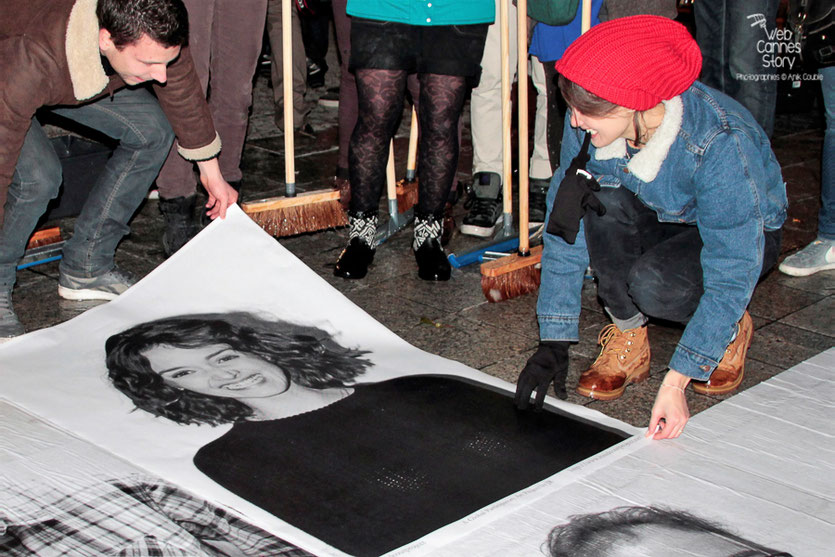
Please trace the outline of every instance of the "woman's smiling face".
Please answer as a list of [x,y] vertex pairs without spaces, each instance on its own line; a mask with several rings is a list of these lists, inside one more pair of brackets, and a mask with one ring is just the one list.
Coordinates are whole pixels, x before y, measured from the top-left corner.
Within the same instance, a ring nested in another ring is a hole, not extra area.
[[620,107],[610,114],[603,116],[589,116],[572,107],[570,113],[571,127],[580,128],[591,133],[591,143],[597,148],[605,147],[620,138],[634,139],[633,112],[627,109]]
[[258,357],[250,354],[239,352],[222,343],[201,347],[183,348],[166,345],[158,345],[144,351],[143,355],[148,359],[152,369],[164,379],[170,386],[208,395],[238,399],[271,397],[283,393],[290,387],[289,379],[281,368]]

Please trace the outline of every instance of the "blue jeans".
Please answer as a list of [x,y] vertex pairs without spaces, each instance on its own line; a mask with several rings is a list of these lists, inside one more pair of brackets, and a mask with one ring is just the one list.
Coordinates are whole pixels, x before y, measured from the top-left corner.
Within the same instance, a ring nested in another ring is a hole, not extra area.
[[[684,224],[659,222],[656,212],[643,204],[632,192],[623,187],[604,188],[596,194],[608,210],[602,218],[590,211],[585,217],[586,237],[591,266],[598,277],[598,294],[607,310],[614,319],[626,321],[640,314],[679,323],[687,323],[698,306],[704,291],[702,267],[700,257],[703,244],[697,227]],[[761,277],[775,265],[780,251],[781,230],[766,231]]]
[[822,86],[826,118],[826,128],[822,154],[821,187],[822,206],[819,214],[818,233],[820,237],[830,240],[835,240],[835,65],[819,69],[822,79]]
[[[174,137],[170,126],[155,97],[143,88],[118,90],[113,96],[80,106],[55,108],[52,112],[101,132],[120,142],[88,197],[75,223],[73,236],[64,245],[60,272],[76,277],[96,277],[114,268],[114,255],[117,244],[129,231],[127,223],[142,201],[165,159]],[[40,124],[33,118],[25,139],[9,189],[3,226],[0,232],[0,290],[10,290],[15,281],[16,265],[25,250],[27,241],[51,199],[57,196],[62,180],[61,165],[55,151]]]
[[[758,41],[764,47],[772,42],[767,35],[775,30],[779,0],[698,0],[694,5],[697,41],[703,55],[703,65],[700,81],[732,97],[748,109],[769,137],[773,134],[778,81],[767,79],[776,73],[770,59],[763,60],[764,53],[758,52]],[[764,16],[764,28],[757,24],[758,19],[749,17],[757,14]],[[779,71],[790,71],[785,66]]]

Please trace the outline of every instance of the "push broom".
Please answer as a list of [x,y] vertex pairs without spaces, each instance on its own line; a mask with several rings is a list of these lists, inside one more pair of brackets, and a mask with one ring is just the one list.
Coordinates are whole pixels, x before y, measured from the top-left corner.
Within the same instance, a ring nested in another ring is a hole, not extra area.
[[43,228],[34,232],[28,241],[24,255],[19,262],[16,268],[20,270],[62,259],[62,250],[64,243],[59,227],[53,226],[54,227]]
[[[519,157],[519,204],[520,208],[519,237],[519,247],[517,253],[481,265],[482,291],[489,302],[497,302],[520,296],[535,291],[540,284],[542,248],[541,244],[531,251],[528,230],[528,153],[527,50],[527,24],[525,16],[519,16],[517,28],[518,42],[518,119],[519,131],[518,135]],[[582,0],[581,33],[586,32],[590,28],[591,14],[591,0]],[[527,14],[527,0],[517,0],[517,14]]]
[[497,302],[535,291],[538,287],[540,279],[541,246],[537,248],[535,253],[530,250],[528,223],[529,219],[528,196],[528,102],[527,48],[527,19],[524,15],[527,11],[527,0],[517,0],[517,38],[518,68],[517,72],[518,84],[518,133],[517,137],[519,152],[519,243],[517,253],[496,260],[483,263],[481,267],[482,279],[482,291],[489,302]]
[[513,228],[512,215],[512,171],[510,130],[511,126],[510,84],[509,67],[509,35],[508,8],[506,0],[500,0],[499,10],[501,43],[500,48],[501,66],[502,150],[503,159],[502,180],[503,187],[502,194],[503,199],[502,222],[500,230],[490,241],[466,253],[458,255],[454,253],[448,254],[448,260],[453,267],[458,268],[477,262],[482,258],[485,252],[492,251],[503,251],[516,248],[516,235]]
[[285,177],[285,196],[270,198],[241,203],[242,210],[254,221],[271,235],[278,237],[294,235],[347,225],[347,216],[340,203],[339,192],[335,190],[317,191],[296,194],[294,155],[294,137],[292,75],[292,55],[291,0],[282,0],[282,51],[284,107]]

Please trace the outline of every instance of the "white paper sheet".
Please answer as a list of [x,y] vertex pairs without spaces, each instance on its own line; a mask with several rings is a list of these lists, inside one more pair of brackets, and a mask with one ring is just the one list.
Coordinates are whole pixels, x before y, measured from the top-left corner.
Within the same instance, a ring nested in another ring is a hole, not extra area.
[[[222,488],[194,468],[192,458],[201,447],[224,434],[230,427],[182,426],[134,409],[132,403],[113,388],[106,376],[104,344],[108,337],[137,323],[181,314],[238,311],[264,313],[295,323],[316,326],[333,334],[335,342],[368,350],[373,365],[361,380],[370,383],[405,375],[440,374],[464,377],[512,394],[514,386],[458,363],[417,350],[377,323],[257,227],[235,207],[224,222],[216,221],[186,246],[118,299],[93,309],[68,322],[12,340],[0,347],[0,379],[3,398],[142,468],[207,499],[240,512],[257,525],[319,555],[340,555],[341,553]],[[427,537],[443,544],[476,528],[489,517],[509,513],[553,488],[550,480],[492,505],[477,515]],[[550,399],[548,404],[588,421],[632,434],[638,429],[585,408]],[[605,462],[606,456],[577,469],[585,470]]]

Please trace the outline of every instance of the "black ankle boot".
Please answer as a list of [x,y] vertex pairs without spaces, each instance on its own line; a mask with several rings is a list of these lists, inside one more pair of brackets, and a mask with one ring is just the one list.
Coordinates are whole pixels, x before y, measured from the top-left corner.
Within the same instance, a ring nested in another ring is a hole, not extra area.
[[375,250],[356,237],[351,239],[348,245],[341,254],[334,268],[334,275],[348,279],[360,279],[366,276],[368,269],[374,258]]
[[413,248],[418,266],[418,274],[421,279],[432,281],[444,281],[449,280],[451,272],[450,264],[441,246],[442,224],[442,215],[427,214],[427,215],[416,214],[415,218]]
[[431,281],[446,281],[450,279],[451,269],[450,264],[438,240],[433,238],[424,242],[415,253],[415,257],[418,265],[418,274],[420,279]]
[[377,208],[363,212],[349,211],[349,243],[338,259],[334,271],[334,275],[348,279],[360,279],[366,276],[369,266],[373,260],[375,250],[371,247],[375,242],[375,235],[378,222]]
[[166,199],[159,198],[159,208],[164,218],[165,226],[162,240],[165,256],[169,257],[191,239],[199,231],[195,222],[194,214],[196,195]]

